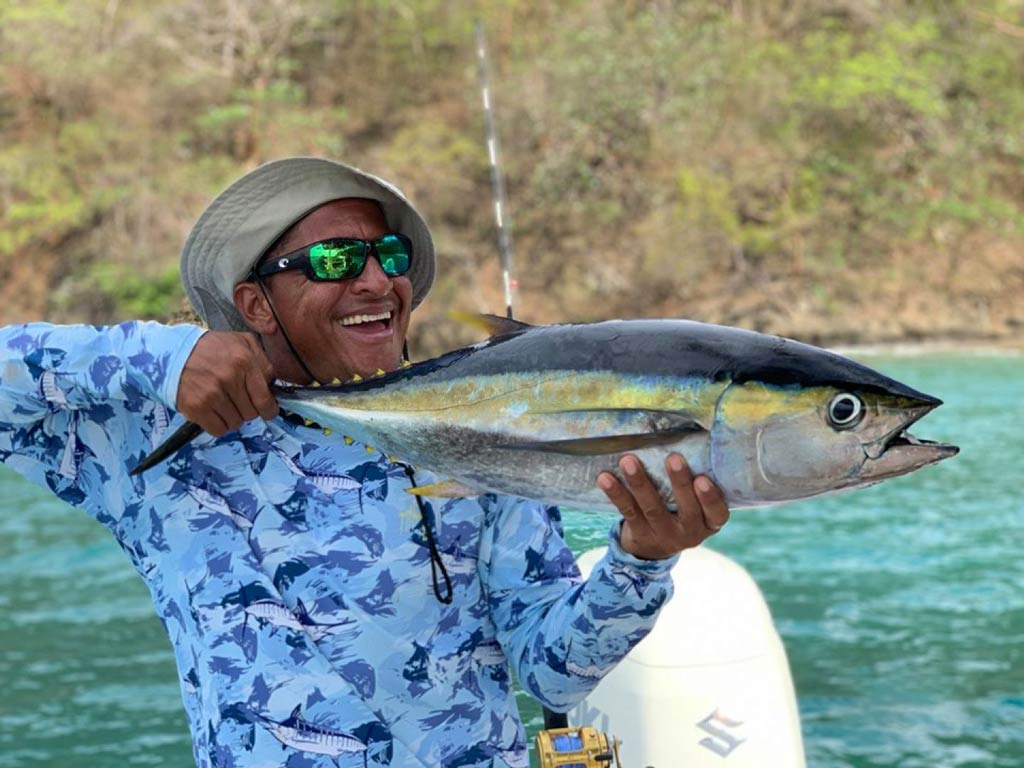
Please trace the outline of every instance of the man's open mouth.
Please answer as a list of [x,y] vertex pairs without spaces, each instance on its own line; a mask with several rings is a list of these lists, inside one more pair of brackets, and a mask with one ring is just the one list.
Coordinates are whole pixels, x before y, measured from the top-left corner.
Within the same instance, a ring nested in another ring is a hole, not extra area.
[[392,318],[392,312],[388,310],[383,312],[371,314],[358,314],[342,318],[339,323],[342,327],[349,328],[354,328],[366,330],[383,330],[390,326]]

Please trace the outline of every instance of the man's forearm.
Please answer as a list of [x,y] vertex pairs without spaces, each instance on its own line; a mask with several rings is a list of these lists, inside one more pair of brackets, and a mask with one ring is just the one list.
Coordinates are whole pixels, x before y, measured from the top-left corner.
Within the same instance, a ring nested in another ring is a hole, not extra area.
[[521,683],[534,696],[551,709],[566,710],[585,696],[616,663],[652,629],[658,610],[672,594],[671,568],[677,558],[644,562],[626,553],[618,546],[617,527],[610,537],[608,554],[597,564],[587,582],[582,582],[570,550],[548,523],[541,507],[528,502],[508,500],[498,514],[488,508],[488,538],[481,550],[481,562],[489,587],[491,611],[503,648]]

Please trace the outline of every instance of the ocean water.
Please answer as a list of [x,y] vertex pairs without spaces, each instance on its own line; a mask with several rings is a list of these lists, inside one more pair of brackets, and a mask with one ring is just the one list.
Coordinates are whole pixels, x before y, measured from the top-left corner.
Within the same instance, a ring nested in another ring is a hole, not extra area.
[[[918,436],[958,443],[963,453],[941,465],[858,492],[773,509],[740,511],[711,545],[744,566],[760,584],[785,644],[796,685],[808,764],[815,767],[1023,768],[1024,752],[1024,356],[936,355],[862,360],[947,402],[913,430]],[[143,585],[120,550],[100,526],[0,466],[0,768],[165,766],[187,768],[193,764],[172,654]],[[612,517],[567,511],[567,537],[577,553],[602,544]],[[520,703],[532,737],[541,720],[538,707],[523,696]]]

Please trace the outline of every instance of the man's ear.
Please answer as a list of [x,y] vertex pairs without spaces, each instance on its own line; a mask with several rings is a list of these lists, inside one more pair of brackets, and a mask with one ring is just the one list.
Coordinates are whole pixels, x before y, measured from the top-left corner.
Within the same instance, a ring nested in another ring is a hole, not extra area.
[[277,324],[264,293],[256,283],[251,281],[246,281],[236,285],[233,292],[233,301],[236,308],[250,327],[261,335],[271,335],[277,332]]

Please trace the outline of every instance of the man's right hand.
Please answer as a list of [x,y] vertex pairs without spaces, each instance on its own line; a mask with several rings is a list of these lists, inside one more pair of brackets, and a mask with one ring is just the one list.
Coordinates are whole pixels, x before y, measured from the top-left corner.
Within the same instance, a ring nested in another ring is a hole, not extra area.
[[241,426],[245,422],[258,417],[270,419],[276,416],[279,408],[267,384],[274,379],[274,368],[252,333],[209,331],[200,338],[186,362],[179,381],[176,409],[189,420],[199,425],[207,432],[218,437]]

